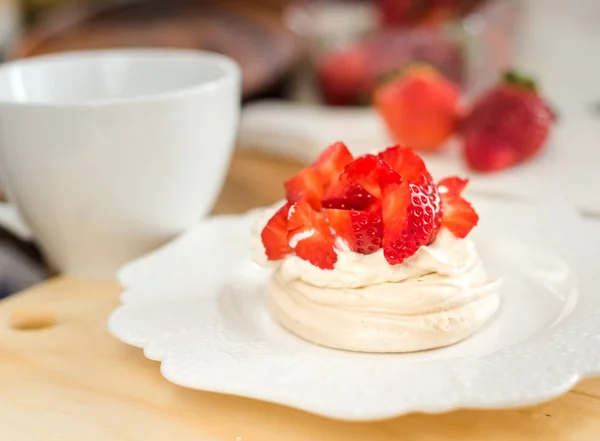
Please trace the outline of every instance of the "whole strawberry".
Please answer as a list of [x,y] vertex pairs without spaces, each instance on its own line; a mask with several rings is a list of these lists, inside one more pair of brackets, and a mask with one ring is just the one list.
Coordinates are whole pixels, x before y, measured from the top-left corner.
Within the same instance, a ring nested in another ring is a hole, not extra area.
[[317,62],[315,76],[322,95],[326,104],[338,106],[356,105],[360,104],[361,96],[365,94],[365,90],[368,78],[367,54],[366,50],[362,44],[358,44],[325,53]]
[[485,172],[499,171],[526,161],[542,151],[555,120],[555,115],[540,93],[533,80],[514,71],[508,71],[500,83],[477,100],[462,122],[463,151],[468,166],[474,170]]
[[397,77],[390,81],[384,83],[375,90],[374,97],[375,106],[385,122],[390,132],[397,142],[422,150],[434,150],[439,148],[455,131],[459,115],[459,108],[460,92],[458,87],[433,68],[426,65],[415,65],[408,68]]
[[462,10],[462,3],[470,3],[469,1],[461,0],[378,0],[380,20],[383,26],[392,27],[404,27],[412,25],[427,25],[438,26],[458,16]]
[[379,0],[378,3],[380,20],[384,26],[405,26],[414,23],[419,18],[421,11],[420,2],[416,2],[413,0]]

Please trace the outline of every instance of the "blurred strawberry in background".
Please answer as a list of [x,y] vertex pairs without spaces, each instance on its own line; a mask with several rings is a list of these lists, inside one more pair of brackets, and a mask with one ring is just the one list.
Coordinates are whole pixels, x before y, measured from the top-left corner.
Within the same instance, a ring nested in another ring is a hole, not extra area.
[[393,27],[419,25],[438,26],[456,18],[464,16],[469,13],[476,7],[483,3],[483,0],[378,0],[378,4],[380,20],[383,26]]
[[326,104],[335,105],[351,105],[370,104],[370,98],[375,87],[382,78],[415,62],[423,62],[433,66],[457,85],[463,85],[465,81],[466,59],[464,49],[457,40],[438,30],[415,29],[408,31],[388,31],[380,32],[353,44],[323,53],[318,60],[316,66],[316,75],[317,83]]
[[405,26],[415,22],[421,8],[418,6],[423,3],[412,0],[379,0],[379,10],[381,23],[386,26]]
[[367,63],[367,52],[361,44],[326,54],[321,61],[316,67],[316,78],[323,97],[327,104],[339,106],[348,105],[358,105],[368,94],[368,85],[369,67]]
[[515,71],[511,70],[506,73],[500,83],[479,98],[474,104],[461,125],[461,132],[463,139],[463,150],[466,161],[470,168],[484,172],[498,171],[525,162],[539,153],[545,144],[555,120],[555,115],[533,80]]
[[294,31],[306,39],[310,52],[310,70],[313,80],[305,82],[306,90],[317,93],[300,95],[328,105],[368,105],[374,88],[381,77],[415,62],[431,64],[450,80],[457,84],[469,98],[491,86],[499,73],[512,64],[512,39],[515,33],[519,7],[517,0],[298,0],[293,2],[286,15],[286,21]]
[[447,79],[436,69],[427,65],[420,64],[409,67],[376,88],[374,95],[375,106],[385,122],[390,132],[397,142],[418,149],[431,151],[439,149],[449,138],[454,133],[459,116],[459,104],[461,93],[457,85]]

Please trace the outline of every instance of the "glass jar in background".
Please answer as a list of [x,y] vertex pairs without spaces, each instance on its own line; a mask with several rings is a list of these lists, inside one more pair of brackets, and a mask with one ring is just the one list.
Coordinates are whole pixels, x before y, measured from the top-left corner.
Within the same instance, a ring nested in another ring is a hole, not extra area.
[[291,5],[286,11],[285,21],[292,30],[303,38],[308,47],[309,61],[298,74],[292,97],[300,101],[319,102],[334,105],[359,105],[368,103],[373,86],[384,76],[391,74],[414,62],[424,62],[435,66],[446,76],[461,86],[467,99],[478,94],[496,81],[500,72],[511,65],[518,28],[519,0],[483,0],[462,16],[444,15],[445,11],[417,22],[391,23],[384,15],[384,5],[392,0],[302,0]]
[[467,48],[468,62],[467,96],[476,96],[497,81],[500,74],[512,65],[519,36],[521,13],[521,2],[517,0],[488,0],[461,21],[457,30],[458,35],[464,37]]

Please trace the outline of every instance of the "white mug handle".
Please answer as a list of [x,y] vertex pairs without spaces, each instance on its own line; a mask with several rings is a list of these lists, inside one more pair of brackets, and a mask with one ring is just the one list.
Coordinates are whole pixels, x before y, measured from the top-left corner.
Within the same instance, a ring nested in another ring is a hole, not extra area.
[[32,232],[23,220],[14,204],[8,203],[0,202],[0,226],[20,239],[26,241],[30,241],[33,237]]

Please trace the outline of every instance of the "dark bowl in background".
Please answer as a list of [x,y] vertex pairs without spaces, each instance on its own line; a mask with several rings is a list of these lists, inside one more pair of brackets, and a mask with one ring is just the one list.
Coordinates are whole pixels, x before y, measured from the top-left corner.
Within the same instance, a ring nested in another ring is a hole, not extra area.
[[303,54],[300,39],[286,27],[282,20],[281,9],[274,3],[237,0],[113,0],[99,4],[72,4],[57,8],[39,20],[9,55],[10,58],[20,58],[62,51],[127,47],[169,47],[215,51],[230,56],[241,65],[243,73],[243,93],[245,98],[250,98],[267,90],[277,84],[296,64]]

